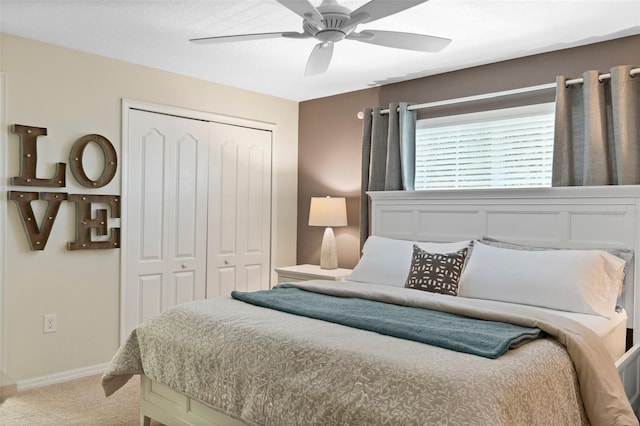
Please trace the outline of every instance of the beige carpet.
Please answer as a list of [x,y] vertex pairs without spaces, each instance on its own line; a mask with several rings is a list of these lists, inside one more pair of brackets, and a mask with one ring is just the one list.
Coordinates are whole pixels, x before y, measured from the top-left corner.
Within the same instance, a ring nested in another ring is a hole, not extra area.
[[[106,426],[127,425],[139,425],[139,379],[136,375],[122,388],[109,398],[105,398],[100,382],[100,375],[96,375],[63,383],[20,392],[4,401],[0,406],[0,426],[49,426],[102,425]],[[159,425],[153,421],[151,425]]]

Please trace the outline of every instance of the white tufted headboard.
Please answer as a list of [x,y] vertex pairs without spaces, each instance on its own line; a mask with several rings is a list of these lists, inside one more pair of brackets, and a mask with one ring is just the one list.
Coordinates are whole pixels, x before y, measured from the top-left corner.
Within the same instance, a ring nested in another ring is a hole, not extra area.
[[640,186],[572,187],[533,189],[425,191],[408,192],[404,191],[369,192],[371,203],[371,234],[393,238],[411,240],[445,242],[479,238],[485,236],[517,243],[549,247],[570,248],[626,248],[635,250],[634,259],[628,270],[622,295],[619,302],[625,309],[629,317],[627,327],[633,329],[633,342],[640,343],[640,309],[635,309],[636,282],[635,277],[640,277],[640,262],[635,262],[635,258],[640,252]]

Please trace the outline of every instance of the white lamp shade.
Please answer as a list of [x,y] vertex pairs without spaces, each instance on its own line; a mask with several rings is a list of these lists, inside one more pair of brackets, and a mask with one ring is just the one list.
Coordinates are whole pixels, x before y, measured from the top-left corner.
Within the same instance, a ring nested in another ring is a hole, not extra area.
[[344,197],[312,197],[310,205],[309,222],[309,226],[324,226],[326,227],[347,226],[346,201]]

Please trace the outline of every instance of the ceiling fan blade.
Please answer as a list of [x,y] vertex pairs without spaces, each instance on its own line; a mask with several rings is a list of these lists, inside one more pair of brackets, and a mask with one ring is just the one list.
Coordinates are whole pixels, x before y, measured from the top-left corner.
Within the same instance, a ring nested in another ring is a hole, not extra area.
[[450,39],[433,36],[419,34],[390,31],[374,30],[368,30],[358,33],[351,33],[346,38],[371,44],[408,50],[427,52],[438,52],[446,47],[451,41]]
[[333,53],[334,43],[328,42],[330,43],[319,43],[315,46],[310,55],[305,70],[305,76],[310,76],[324,73],[328,69]]
[[275,32],[271,33],[263,33],[247,34],[209,37],[190,39],[190,42],[197,44],[210,44],[254,40],[274,38],[284,37],[287,38],[307,38],[311,36],[305,33],[289,32]]
[[317,23],[319,23],[324,19],[321,13],[307,0],[276,0],[281,4],[300,16],[306,19],[309,19]]
[[[383,0],[372,0],[350,13],[352,20],[357,18],[360,23],[369,22],[397,13],[415,6],[419,4],[424,3],[429,0],[397,0],[393,1]],[[368,17],[361,16],[366,14]]]

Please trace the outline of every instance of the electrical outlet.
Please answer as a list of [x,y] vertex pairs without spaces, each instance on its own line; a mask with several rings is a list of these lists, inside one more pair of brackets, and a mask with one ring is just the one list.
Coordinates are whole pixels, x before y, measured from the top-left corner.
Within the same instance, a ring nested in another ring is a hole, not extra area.
[[44,319],[43,332],[46,333],[53,333],[57,331],[57,314],[46,314],[44,315]]

